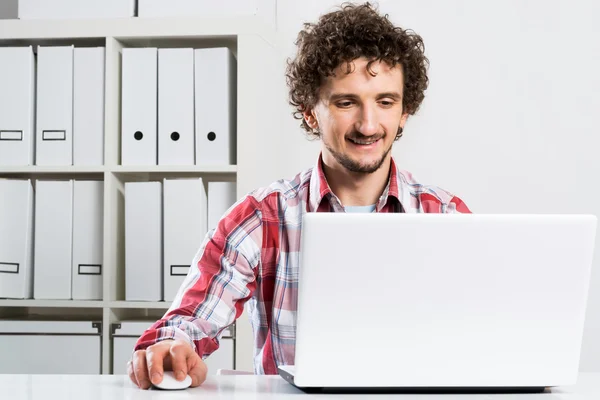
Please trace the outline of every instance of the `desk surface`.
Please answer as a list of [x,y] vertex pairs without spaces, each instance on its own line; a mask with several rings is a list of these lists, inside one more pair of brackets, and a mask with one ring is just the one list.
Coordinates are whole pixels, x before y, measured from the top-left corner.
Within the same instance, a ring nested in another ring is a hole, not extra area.
[[[1,398],[15,400],[102,400],[191,399],[234,399],[238,400],[265,399],[313,398],[329,398],[333,395],[306,394],[290,385],[278,376],[211,376],[201,387],[179,391],[142,390],[133,385],[126,376],[101,375],[95,376],[73,375],[0,375]],[[506,400],[596,400],[600,399],[600,373],[582,373],[576,386],[552,388],[548,393],[530,394],[509,394],[497,395],[477,394],[468,396],[469,400]],[[374,399],[396,397],[405,400],[425,400],[439,398],[445,400],[454,400],[463,399],[465,395],[421,395],[401,394],[399,395],[363,395],[355,397]]]

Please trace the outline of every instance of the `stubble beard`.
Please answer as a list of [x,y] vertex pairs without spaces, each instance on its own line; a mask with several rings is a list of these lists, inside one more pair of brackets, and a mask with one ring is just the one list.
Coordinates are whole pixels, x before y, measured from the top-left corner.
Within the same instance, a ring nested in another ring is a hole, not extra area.
[[[326,143],[324,143],[327,150],[331,153],[338,163],[348,170],[348,171],[356,173],[369,174],[376,172],[382,166],[386,159],[392,148],[393,143],[389,147],[383,154],[381,158],[369,164],[363,164],[353,159],[346,154],[339,152],[335,150],[330,146]],[[381,138],[382,141],[385,137],[385,136]]]

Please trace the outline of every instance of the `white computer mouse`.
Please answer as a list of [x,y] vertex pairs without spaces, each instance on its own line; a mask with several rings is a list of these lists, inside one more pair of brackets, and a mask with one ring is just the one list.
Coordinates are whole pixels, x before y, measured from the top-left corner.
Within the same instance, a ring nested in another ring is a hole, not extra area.
[[153,386],[159,389],[168,390],[180,390],[185,389],[191,386],[192,380],[188,374],[183,381],[178,381],[175,377],[174,371],[164,371],[163,378],[161,382],[157,384],[153,384]]

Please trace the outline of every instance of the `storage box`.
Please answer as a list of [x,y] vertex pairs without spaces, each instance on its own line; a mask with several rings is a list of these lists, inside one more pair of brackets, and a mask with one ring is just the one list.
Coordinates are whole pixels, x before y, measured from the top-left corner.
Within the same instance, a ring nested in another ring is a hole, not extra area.
[[91,321],[70,321],[0,320],[0,374],[101,374],[101,322]]
[[[155,321],[125,321],[111,325],[112,347],[112,373],[122,375],[127,374],[127,363],[131,358],[135,344],[144,331],[152,325]],[[215,375],[218,369],[234,369],[235,328],[233,326],[225,331],[220,341],[220,348],[204,361],[208,367],[208,375]]]

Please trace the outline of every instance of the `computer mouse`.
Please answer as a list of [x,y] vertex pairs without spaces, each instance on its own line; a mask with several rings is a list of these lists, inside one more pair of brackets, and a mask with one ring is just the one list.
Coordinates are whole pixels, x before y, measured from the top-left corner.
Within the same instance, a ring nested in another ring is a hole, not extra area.
[[166,390],[180,390],[185,389],[191,386],[192,380],[190,376],[186,374],[186,378],[182,381],[178,381],[175,377],[174,371],[164,371],[163,378],[161,382],[157,384],[153,384],[153,386],[159,389]]

